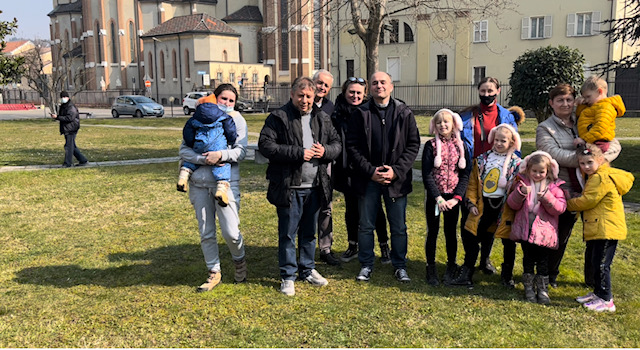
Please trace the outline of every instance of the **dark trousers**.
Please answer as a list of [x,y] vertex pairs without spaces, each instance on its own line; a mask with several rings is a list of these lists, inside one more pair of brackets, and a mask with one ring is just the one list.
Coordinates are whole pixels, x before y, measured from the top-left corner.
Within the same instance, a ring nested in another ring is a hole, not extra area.
[[[448,264],[456,264],[457,246],[457,239],[456,232],[460,209],[460,203],[450,210],[440,213],[436,216],[435,209],[437,205],[436,200],[427,195],[425,203],[425,212],[427,227],[427,235],[425,243],[425,247],[426,261],[429,266],[435,264],[436,246],[440,223],[440,216],[442,215],[444,221],[443,224],[446,247]],[[443,194],[442,197],[446,200],[453,198],[453,194]]]
[[574,225],[576,221],[576,214],[566,211],[559,216],[558,229],[558,249],[550,251],[548,264],[549,270],[549,275],[552,280],[555,280],[559,273],[559,268],[571,234]]
[[[494,240],[494,233],[487,230],[496,223],[499,215],[502,209],[502,204],[497,208],[492,208],[491,203],[496,203],[503,200],[502,198],[492,199],[483,197],[484,205],[484,209],[477,228],[477,236],[463,228],[461,231],[461,237],[465,251],[464,265],[470,268],[474,268],[479,252],[481,257],[481,265],[489,258]],[[463,227],[469,213],[466,209],[466,216],[463,210]]]
[[515,264],[516,252],[516,242],[509,239],[502,238],[501,240],[503,245],[503,262],[505,265],[510,267],[512,271]]
[[607,301],[612,299],[610,267],[616,251],[618,240],[592,240],[586,242],[587,250],[591,252],[591,263],[594,268],[593,280],[594,282],[594,294]]
[[321,252],[326,253],[330,253],[333,241],[333,234],[332,211],[332,203],[328,202],[321,205],[318,216],[318,245]]
[[[344,193],[345,205],[345,221],[349,244],[358,244],[358,228],[360,216],[358,206],[358,195],[351,193]],[[375,230],[380,244],[388,244],[388,236],[386,222],[386,217],[382,205],[378,212],[375,224]]]
[[548,276],[549,272],[549,267],[548,263],[549,255],[552,250],[549,248],[540,246],[530,243],[526,242],[522,242],[523,258],[523,272],[533,274],[537,266],[537,275]]
[[73,156],[81,163],[85,163],[88,161],[87,159],[76,146],[75,140],[77,133],[71,134],[64,134],[65,140],[65,144],[64,148],[65,152],[64,166],[73,166]]

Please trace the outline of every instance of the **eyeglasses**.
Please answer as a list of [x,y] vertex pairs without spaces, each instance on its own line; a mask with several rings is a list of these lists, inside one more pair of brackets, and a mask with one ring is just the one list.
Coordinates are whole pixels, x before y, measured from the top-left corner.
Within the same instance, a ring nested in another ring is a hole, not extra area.
[[366,83],[366,82],[363,78],[349,77],[348,80],[350,82],[359,83],[357,84],[365,85]]

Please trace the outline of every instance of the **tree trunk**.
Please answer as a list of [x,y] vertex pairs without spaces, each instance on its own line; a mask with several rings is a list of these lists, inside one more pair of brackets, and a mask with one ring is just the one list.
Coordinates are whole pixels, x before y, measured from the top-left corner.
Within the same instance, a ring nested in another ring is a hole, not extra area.
[[366,60],[367,60],[366,64],[367,74],[366,76],[368,80],[371,76],[373,74],[379,70],[379,41],[378,43],[379,37],[379,33],[377,36],[371,35],[368,36],[367,42],[365,42],[366,52]]

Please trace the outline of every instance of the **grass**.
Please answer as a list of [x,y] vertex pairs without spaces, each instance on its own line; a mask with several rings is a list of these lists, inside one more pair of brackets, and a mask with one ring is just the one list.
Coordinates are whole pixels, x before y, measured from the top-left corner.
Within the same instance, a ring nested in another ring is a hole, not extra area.
[[[331,283],[322,289],[298,282],[293,299],[278,294],[277,221],[274,207],[266,201],[265,166],[248,161],[242,164],[241,228],[245,238],[250,272],[247,284],[234,285],[231,259],[227,247],[221,246],[223,283],[210,293],[195,294],[195,287],[204,281],[206,269],[200,248],[195,217],[187,196],[175,191],[176,164],[166,164],[0,173],[0,347],[636,347],[640,346],[640,298],[637,294],[640,237],[640,218],[628,213],[629,239],[620,243],[612,271],[617,310],[616,314],[594,314],[581,309],[573,298],[589,291],[581,283],[583,249],[580,224],[576,225],[561,269],[560,288],[551,290],[552,306],[546,307],[523,302],[522,289],[506,290],[499,285],[499,277],[475,274],[476,289],[429,287],[424,280],[424,250],[425,228],[422,185],[416,181],[408,202],[409,272],[414,282],[402,286],[393,279],[391,267],[377,264],[371,283],[361,285],[354,280],[360,265],[355,261],[336,268],[319,263],[317,268]],[[95,145],[87,150],[94,158],[103,153],[137,158],[156,148],[162,156],[175,156],[180,137],[160,130],[129,130],[85,127],[79,145]],[[0,132],[8,137],[4,144],[15,144],[20,132],[23,144],[38,148],[52,142],[51,153],[62,153],[62,138],[51,128],[54,122],[0,122]],[[335,251],[339,254],[347,248],[343,197],[336,192],[334,203]],[[134,126],[141,122],[162,126],[172,125],[174,119],[126,120]],[[444,272],[445,248],[441,237],[437,257],[440,273]],[[501,244],[497,242],[491,259],[498,265],[501,261]],[[633,144],[625,145],[622,157],[636,153]],[[89,120],[85,123],[119,123],[125,120]],[[136,141],[136,147],[119,144],[119,140]],[[459,243],[458,263],[462,261],[463,249]],[[634,158],[626,158],[624,165],[637,163]],[[13,154],[13,163],[26,162]],[[518,279],[522,271],[520,265],[515,272]]]

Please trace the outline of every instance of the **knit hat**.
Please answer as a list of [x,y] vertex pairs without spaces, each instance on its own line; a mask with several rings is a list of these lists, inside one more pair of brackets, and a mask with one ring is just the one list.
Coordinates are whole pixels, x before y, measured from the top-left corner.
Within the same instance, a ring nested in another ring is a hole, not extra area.
[[521,140],[520,136],[513,126],[509,124],[503,123],[493,128],[489,133],[488,138],[488,143],[493,144],[496,131],[501,128],[505,128],[509,130],[512,134],[515,141],[510,147],[507,153],[506,159],[503,165],[503,167],[498,184],[498,186],[504,188],[507,184],[506,175],[509,164],[511,162],[511,158],[514,151],[521,151]]
[[451,115],[453,120],[453,136],[459,151],[458,169],[465,169],[466,167],[464,144],[460,136],[460,133],[463,129],[463,123],[459,114],[454,112],[449,109],[443,108],[436,112],[431,120],[430,125],[429,132],[435,135],[436,151],[436,155],[434,159],[434,165],[437,169],[442,165],[441,148],[442,142],[441,142],[438,131],[435,124],[436,117],[442,113],[447,113]]
[[215,94],[210,94],[210,95],[202,97],[197,100],[197,104],[210,103],[216,104],[217,102],[217,100]]
[[64,91],[60,92],[60,98],[66,97],[70,97],[67,91]]
[[540,155],[548,158],[550,162],[551,166],[551,171],[552,179],[555,180],[558,178],[559,170],[559,166],[556,160],[553,159],[548,153],[544,151],[539,150],[530,154],[524,158],[520,165],[520,173],[527,175],[526,174],[526,169],[527,165],[531,158],[536,155]]

